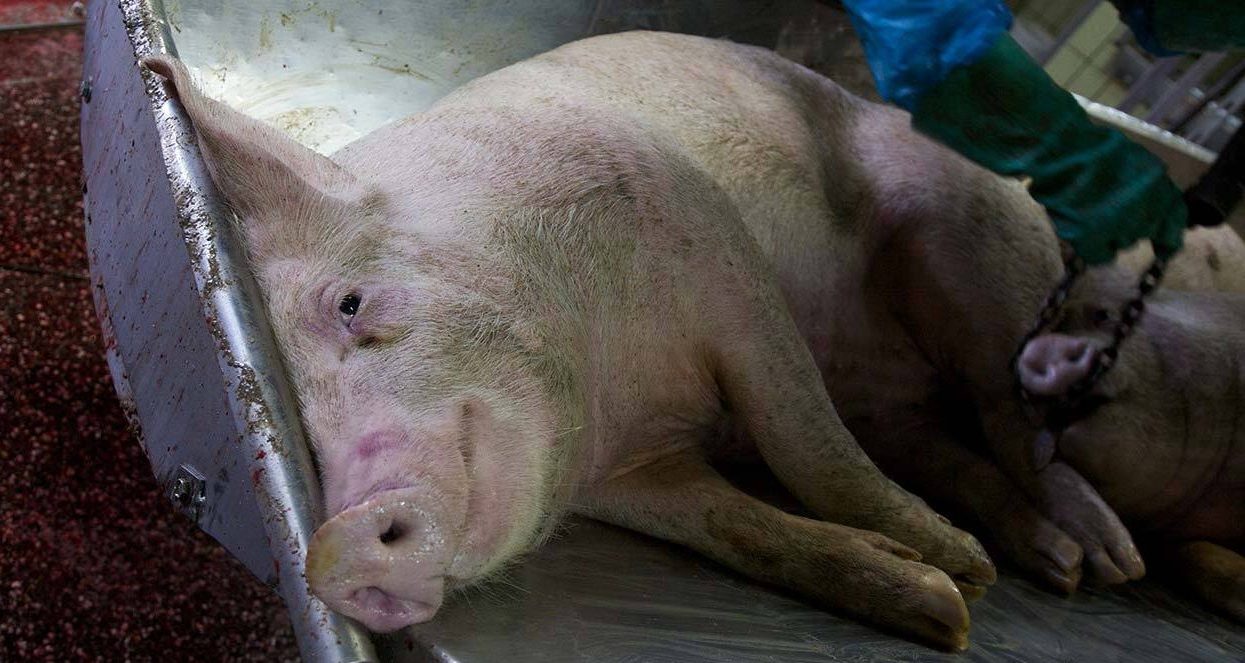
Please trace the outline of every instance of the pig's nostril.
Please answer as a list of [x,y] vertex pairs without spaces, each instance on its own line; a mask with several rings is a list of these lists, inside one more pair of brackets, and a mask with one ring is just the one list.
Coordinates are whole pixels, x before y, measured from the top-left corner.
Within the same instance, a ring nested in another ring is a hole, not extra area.
[[380,534],[379,539],[381,543],[386,545],[395,541],[401,537],[404,532],[403,529],[397,522],[393,522],[386,530]]

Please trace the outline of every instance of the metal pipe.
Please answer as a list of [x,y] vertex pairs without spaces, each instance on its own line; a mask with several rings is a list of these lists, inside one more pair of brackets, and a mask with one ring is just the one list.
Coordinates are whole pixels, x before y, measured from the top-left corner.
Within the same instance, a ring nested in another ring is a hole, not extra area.
[[66,20],[68,21],[40,23],[0,25],[0,34],[9,34],[27,32],[76,28],[80,28],[85,25],[85,21],[79,20]]
[[1224,91],[1231,89],[1235,90],[1238,84],[1245,76],[1245,59],[1235,65],[1223,76],[1218,79],[1206,92],[1203,98],[1196,107],[1173,124],[1171,131],[1180,134],[1211,104],[1221,97]]
[[1220,63],[1226,56],[1222,53],[1208,53],[1198,58],[1181,76],[1172,87],[1167,90],[1154,105],[1144,119],[1148,122],[1163,127],[1165,118],[1172,113],[1177,105],[1183,102],[1189,93],[1201,80],[1206,74]]
[[1139,104],[1150,97],[1155,88],[1164,82],[1171,83],[1167,77],[1175,68],[1179,61],[1179,57],[1171,57],[1158,60],[1146,69],[1145,73],[1135,81],[1127,95],[1114,107],[1126,113]]

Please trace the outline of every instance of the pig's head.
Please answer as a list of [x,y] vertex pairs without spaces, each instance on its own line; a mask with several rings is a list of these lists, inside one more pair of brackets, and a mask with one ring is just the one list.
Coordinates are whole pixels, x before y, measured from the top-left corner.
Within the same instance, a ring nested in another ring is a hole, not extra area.
[[171,81],[194,125],[213,180],[237,218],[290,377],[299,397],[302,419],[317,457],[328,513],[308,549],[307,576],[311,590],[331,607],[381,632],[431,619],[448,590],[484,578],[536,543],[548,531],[553,487],[560,484],[552,411],[532,368],[535,341],[515,314],[485,257],[471,251],[446,221],[427,233],[412,232],[409,210],[392,202],[383,189],[360,181],[327,158],[197,92],[182,64],[171,58],[153,58],[144,65]]
[[[1123,515],[1156,524],[1201,488],[1196,477],[1208,482],[1230,446],[1242,444],[1245,433],[1237,424],[1245,409],[1245,385],[1241,384],[1245,355],[1245,297],[1239,294],[1178,292],[1161,289],[1151,298],[1136,330],[1123,345],[1117,361],[1087,396],[1088,411],[1064,431],[1056,442],[1060,455],[1070,461],[1099,487],[1104,497]],[[1090,371],[1095,353],[1108,346],[1121,304],[1136,294],[1136,281],[1118,269],[1096,270],[1065,306],[1065,314],[1054,332],[1035,337],[1022,351],[1018,368],[1025,389],[1038,396],[1059,397]]]

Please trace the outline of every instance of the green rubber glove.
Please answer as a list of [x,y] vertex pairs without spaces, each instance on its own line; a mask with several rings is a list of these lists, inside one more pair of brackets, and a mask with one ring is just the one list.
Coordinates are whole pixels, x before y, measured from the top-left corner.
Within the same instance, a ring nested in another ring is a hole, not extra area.
[[925,91],[914,105],[913,126],[994,172],[1007,175],[1026,175],[1031,178],[1030,194],[1047,209],[1059,237],[1067,241],[1088,265],[1110,262],[1118,251],[1143,238],[1151,238],[1157,255],[1168,257],[1181,247],[1187,214],[1180,189],[1168,178],[1164,163],[1114,129],[1094,125],[1073,97],[1059,86],[1005,33],[979,60],[953,70],[945,79]]

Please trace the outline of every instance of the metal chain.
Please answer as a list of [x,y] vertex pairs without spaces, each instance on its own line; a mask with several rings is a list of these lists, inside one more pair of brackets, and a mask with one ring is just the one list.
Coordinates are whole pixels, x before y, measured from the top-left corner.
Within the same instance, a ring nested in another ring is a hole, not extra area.
[[1138,286],[1138,295],[1124,304],[1120,311],[1120,318],[1112,331],[1112,344],[1095,354],[1094,362],[1089,373],[1070,388],[1065,399],[1074,404],[1088,394],[1097,383],[1114,365],[1118,359],[1120,348],[1125,340],[1133,333],[1145,310],[1145,299],[1156,290],[1164,275],[1168,259],[1161,257],[1156,257],[1141,279]]
[[[1047,425],[1056,429],[1064,428],[1079,415],[1083,401],[1097,383],[1117,362],[1122,344],[1133,333],[1145,310],[1145,299],[1155,291],[1163,278],[1167,265],[1167,258],[1157,256],[1143,275],[1138,286],[1138,295],[1124,304],[1120,311],[1120,318],[1113,328],[1111,344],[1095,354],[1089,373],[1073,385],[1063,397],[1055,400],[1047,418]],[[1075,256],[1065,264],[1065,275],[1047,300],[1034,327],[1025,335],[1012,360],[1012,366],[1020,396],[1025,403],[1030,403],[1033,399],[1020,380],[1019,359],[1029,342],[1052,326],[1076,281],[1085,272],[1085,264]]]

